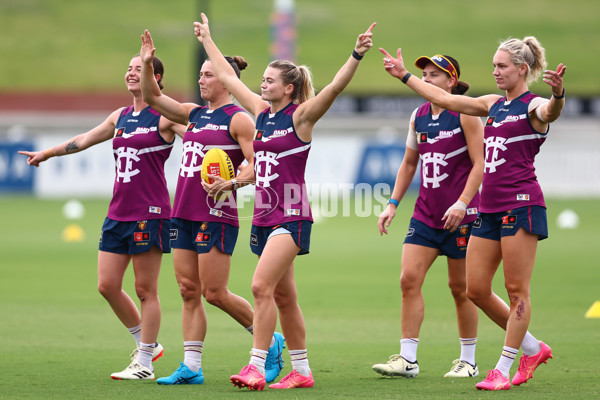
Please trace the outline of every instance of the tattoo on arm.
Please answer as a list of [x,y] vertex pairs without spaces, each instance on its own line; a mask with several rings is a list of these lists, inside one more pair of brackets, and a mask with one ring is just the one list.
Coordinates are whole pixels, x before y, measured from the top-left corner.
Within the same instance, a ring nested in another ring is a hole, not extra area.
[[69,153],[70,151],[79,149],[78,145],[77,145],[76,141],[73,141],[69,143],[65,146],[65,149],[66,153]]

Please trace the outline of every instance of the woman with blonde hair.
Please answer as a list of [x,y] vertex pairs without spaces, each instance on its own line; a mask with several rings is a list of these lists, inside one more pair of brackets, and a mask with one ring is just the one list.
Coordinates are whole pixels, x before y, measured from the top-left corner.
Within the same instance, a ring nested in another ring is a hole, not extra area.
[[[524,351],[511,384],[517,386],[528,381],[537,367],[553,356],[550,347],[530,334],[528,330],[531,314],[530,285],[538,242],[548,237],[546,208],[542,191],[535,174],[534,160],[549,132],[549,124],[558,119],[564,106],[563,77],[567,69],[561,62],[555,70],[546,70],[545,51],[536,38],[530,36],[523,39],[510,39],[501,43],[493,58],[493,74],[498,88],[505,91],[504,96],[492,94],[475,98],[453,95],[412,77],[404,66],[400,48],[395,59],[383,48],[385,70],[424,98],[441,107],[458,112],[487,118],[484,130],[485,160],[479,215],[474,225],[467,252],[467,295],[498,325],[507,331],[499,362],[475,388],[483,390],[508,390],[511,386],[509,373],[519,348]],[[504,278],[510,306],[492,291],[492,280],[501,262],[503,262]],[[552,95],[549,101],[530,92],[527,85],[543,74],[543,81],[551,87]]]
[[[313,387],[314,382],[308,362],[304,319],[298,303],[294,272],[294,260],[297,255],[308,254],[312,221],[304,177],[306,163],[311,144],[313,127],[332,105],[335,99],[350,82],[364,55],[372,46],[372,24],[366,32],[358,36],[353,52],[331,82],[315,96],[308,68],[283,60],[273,62],[268,65],[263,76],[260,95],[254,93],[235,75],[211,37],[207,17],[202,13],[202,23],[194,22],[196,36],[204,46],[219,80],[225,86],[247,111],[256,117],[256,132],[253,143],[256,191],[253,223],[250,241],[252,250],[259,258],[252,283],[255,310],[254,319],[254,341],[249,364],[229,379],[236,386],[262,391],[265,386],[264,364],[270,339],[275,329],[278,311],[283,333],[287,340],[293,371],[269,388],[280,389]],[[229,183],[217,179],[212,186],[206,185],[210,191],[220,187],[232,189]]]

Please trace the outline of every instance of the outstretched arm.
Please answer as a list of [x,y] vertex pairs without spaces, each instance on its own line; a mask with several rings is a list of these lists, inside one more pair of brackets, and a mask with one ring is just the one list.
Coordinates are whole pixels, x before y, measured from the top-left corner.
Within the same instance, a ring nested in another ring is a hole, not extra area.
[[372,31],[377,23],[372,23],[370,27],[363,33],[358,36],[353,53],[337,73],[332,82],[323,89],[313,98],[301,104],[294,114],[294,125],[299,136],[304,140],[309,142],[314,124],[327,112],[337,97],[346,87],[352,79],[357,69],[364,54],[371,49],[373,45],[372,38],[373,34]]
[[253,92],[238,78],[230,64],[226,60],[212,39],[209,28],[208,19],[204,13],[201,14],[202,22],[194,22],[194,32],[199,42],[203,44],[208,56],[212,63],[216,74],[219,80],[240,103],[247,111],[256,116],[265,109],[269,107],[269,103],[261,99],[259,95]]
[[423,98],[443,108],[465,114],[476,116],[487,116],[490,107],[500,96],[494,95],[490,95],[474,98],[462,95],[453,95],[440,88],[425,82],[409,73],[405,67],[403,61],[400,47],[397,51],[397,58],[392,57],[384,48],[378,49],[383,53],[384,57],[383,61],[385,70],[392,76],[400,80]]
[[156,50],[153,44],[152,37],[147,29],[141,37],[142,43],[140,51],[140,56],[142,61],[141,78],[141,88],[144,101],[150,105],[164,117],[180,124],[187,125],[189,113],[197,106],[192,103],[187,103],[183,104],[163,94],[159,88],[153,66],[154,55]]
[[114,131],[118,117],[123,108],[115,111],[101,124],[87,132],[76,136],[59,145],[54,146],[45,150],[32,152],[26,151],[17,152],[28,157],[27,161],[28,165],[32,165],[38,167],[40,163],[45,161],[52,157],[66,155],[79,152],[88,148],[94,145],[110,139],[114,136]]

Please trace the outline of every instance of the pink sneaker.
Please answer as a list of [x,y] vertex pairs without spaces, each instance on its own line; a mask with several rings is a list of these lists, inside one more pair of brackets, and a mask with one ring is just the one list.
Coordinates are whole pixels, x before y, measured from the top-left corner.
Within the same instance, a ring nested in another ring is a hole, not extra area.
[[533,373],[538,366],[543,363],[547,363],[547,359],[553,358],[551,348],[541,341],[540,342],[541,348],[539,352],[532,356],[522,355],[519,362],[519,366],[517,372],[513,378],[512,384],[516,386],[526,382],[533,377]]
[[256,367],[252,365],[247,365],[242,369],[238,375],[234,375],[230,377],[230,380],[233,385],[242,388],[246,387],[251,390],[264,390],[266,383],[264,375],[260,373]]
[[276,389],[281,389],[304,388],[310,388],[314,386],[314,380],[311,372],[309,376],[302,375],[295,370],[292,371],[292,372],[284,377],[277,383],[269,385],[269,388]]
[[504,377],[498,369],[495,369],[488,372],[488,374],[484,380],[476,384],[476,388],[479,390],[508,390],[511,388],[511,384],[509,378]]

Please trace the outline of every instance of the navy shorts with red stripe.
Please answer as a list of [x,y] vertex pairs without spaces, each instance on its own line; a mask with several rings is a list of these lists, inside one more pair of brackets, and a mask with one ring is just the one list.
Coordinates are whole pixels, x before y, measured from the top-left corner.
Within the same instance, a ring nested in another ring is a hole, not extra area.
[[277,234],[281,232],[286,234],[289,233],[296,244],[300,249],[297,255],[303,255],[309,253],[311,231],[312,229],[312,221],[301,220],[299,221],[293,221],[267,227],[252,225],[251,230],[251,241],[250,239],[251,250],[254,254],[261,255],[268,240],[272,234]]
[[236,244],[239,231],[238,227],[229,224],[218,222],[193,221],[179,218],[171,218],[171,247],[175,248],[195,251],[199,254],[208,253],[214,245],[222,252],[226,254],[232,254]]
[[169,239],[170,225],[170,219],[158,219],[138,221],[117,221],[106,217],[102,227],[102,229],[99,246],[99,250],[112,253],[123,254],[137,254],[149,251],[154,245],[164,253],[170,253],[171,248]]
[[542,240],[548,238],[548,230],[546,208],[541,206],[526,206],[503,212],[489,213],[484,213],[480,212],[477,219],[473,225],[472,234],[474,236],[499,241],[501,237],[510,236],[514,236],[520,228],[524,228],[528,232],[538,236],[538,240]]

